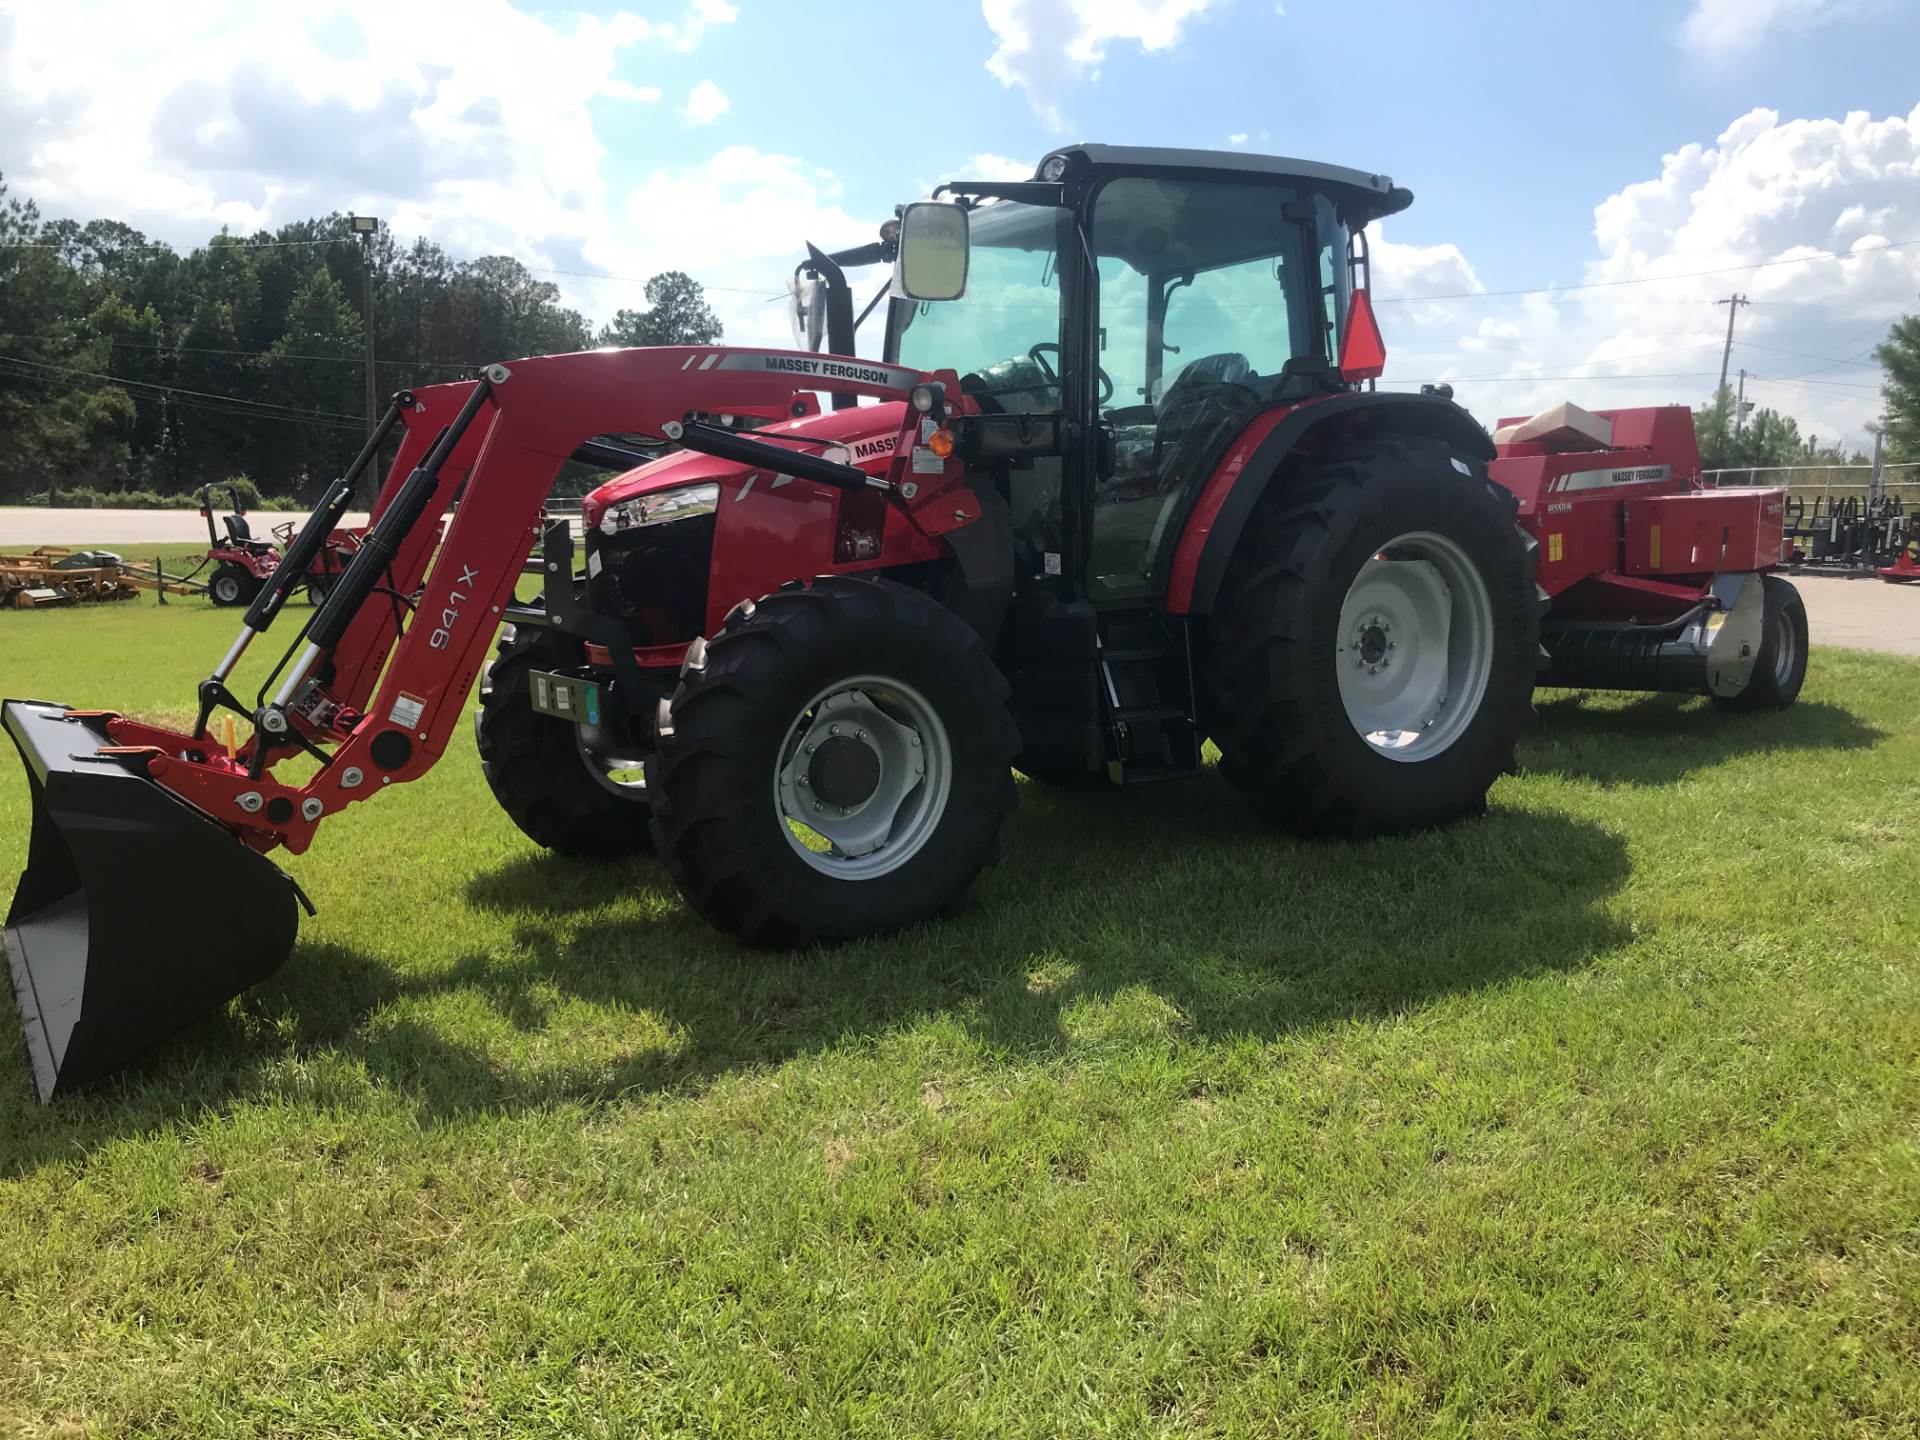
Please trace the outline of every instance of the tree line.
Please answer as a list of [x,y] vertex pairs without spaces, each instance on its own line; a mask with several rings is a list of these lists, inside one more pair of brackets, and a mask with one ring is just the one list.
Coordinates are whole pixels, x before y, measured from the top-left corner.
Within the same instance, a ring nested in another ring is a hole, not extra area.
[[377,394],[460,378],[496,359],[614,345],[714,342],[722,330],[698,283],[674,270],[646,281],[644,309],[622,309],[598,331],[550,284],[510,255],[457,260],[429,240],[403,245],[385,228],[363,240],[338,213],[243,236],[222,232],[184,254],[116,220],[46,220],[31,199],[11,195],[0,175],[0,504],[57,494],[176,497],[206,483],[245,475],[258,492],[309,500],[350,461],[365,435],[364,317],[371,286]]

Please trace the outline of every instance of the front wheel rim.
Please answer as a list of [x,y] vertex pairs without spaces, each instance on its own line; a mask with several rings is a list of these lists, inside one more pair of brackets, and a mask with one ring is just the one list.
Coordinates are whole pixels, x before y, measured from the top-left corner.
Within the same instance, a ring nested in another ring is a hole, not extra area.
[[1490,682],[1493,657],[1493,610],[1485,579],[1462,547],[1450,538],[1425,531],[1405,533],[1384,544],[1362,564],[1342,602],[1334,656],[1339,694],[1349,722],[1374,752],[1397,762],[1416,763],[1431,759],[1456,743],[1478,713]]
[[899,870],[924,849],[943,817],[952,785],[954,764],[951,742],[936,709],[918,689],[892,677],[868,674],[837,681],[817,692],[791,721],[775,761],[773,779],[775,804],[787,842],[810,869],[837,879],[867,881]]

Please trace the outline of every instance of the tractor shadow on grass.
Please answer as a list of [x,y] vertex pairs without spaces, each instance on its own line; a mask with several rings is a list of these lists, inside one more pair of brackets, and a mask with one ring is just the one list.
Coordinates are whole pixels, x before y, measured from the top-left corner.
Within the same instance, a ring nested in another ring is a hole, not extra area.
[[1607,906],[1630,873],[1624,841],[1596,825],[1558,812],[1500,808],[1444,831],[1352,844],[1302,843],[1267,830],[1212,771],[1196,781],[1126,792],[1022,785],[1023,807],[1003,832],[1003,853],[960,918],[829,950],[771,956],[741,950],[686,911],[652,860],[600,865],[542,856],[514,860],[470,882],[468,901],[500,929],[500,943],[443,965],[408,967],[337,944],[303,942],[281,972],[117,1076],[45,1113],[32,1105],[22,1065],[0,1101],[0,1174],[246,1103],[364,1108],[369,1084],[416,1107],[425,1122],[700,1087],[718,1077],[885,1039],[929,1022],[958,1026],[981,1053],[1028,1061],[1087,1048],[1273,1038],[1319,1025],[1393,1017],[1456,993],[1583,966],[1630,935]]
[[1839,704],[1801,701],[1784,711],[1748,713],[1723,712],[1705,698],[1663,694],[1626,697],[1608,692],[1554,692],[1536,705],[1537,723],[1522,739],[1517,756],[1522,772],[1556,775],[1603,785],[1667,785],[1740,756],[1768,751],[1801,750],[1847,751],[1868,748],[1886,737],[1886,733]]

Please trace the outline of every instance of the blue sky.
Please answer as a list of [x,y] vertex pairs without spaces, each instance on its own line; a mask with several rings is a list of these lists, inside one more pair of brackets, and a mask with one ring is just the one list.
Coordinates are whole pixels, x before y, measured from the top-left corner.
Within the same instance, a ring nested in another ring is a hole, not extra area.
[[[1920,6],[1877,0],[1701,0],[1585,6],[1218,0],[990,0],[934,6],[855,0],[806,7],[763,0],[680,0],[580,8],[476,0],[395,9],[376,0],[324,0],[292,12],[213,2],[185,15],[129,4],[0,1],[0,172],[52,214],[116,215],[177,243],[338,207],[374,210],[403,234],[430,234],[458,255],[504,250],[555,273],[572,301],[598,317],[638,300],[638,279],[672,265],[708,282],[732,337],[775,340],[784,332],[777,292],[803,238],[846,244],[931,182],[971,170],[1014,171],[1068,138],[1231,148],[1328,159],[1390,173],[1419,198],[1383,228],[1376,258],[1394,380],[1452,379],[1483,419],[1570,397],[1592,406],[1701,397],[1711,388],[1724,312],[1709,302],[1737,287],[1757,300],[1738,320],[1753,397],[1802,417],[1803,428],[1860,441],[1878,403],[1869,349],[1886,322],[1920,298],[1920,195]],[[1506,297],[1486,291],[1629,280],[1601,291]],[[1826,250],[1861,250],[1856,259],[1735,269]]]

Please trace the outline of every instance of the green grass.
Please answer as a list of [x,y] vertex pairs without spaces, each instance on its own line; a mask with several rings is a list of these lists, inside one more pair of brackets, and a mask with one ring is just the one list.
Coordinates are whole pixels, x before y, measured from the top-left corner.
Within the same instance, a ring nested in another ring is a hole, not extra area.
[[[1218,778],[1127,793],[1024,787],[1001,858],[960,920],[819,955],[745,955],[690,918],[653,862],[585,866],[541,855],[489,803],[466,732],[429,778],[328,821],[313,852],[286,862],[321,910],[281,972],[108,1084],[40,1110],[22,1060],[0,1048],[0,1425],[31,1434],[365,1435],[1912,1434],[1920,1411],[1920,848],[1920,665],[1825,650],[1801,706],[1781,716],[1734,717],[1668,698],[1551,698],[1486,817],[1442,833],[1361,845],[1307,846],[1257,830]],[[0,617],[0,691],[177,716],[235,625],[200,602],[150,603]],[[156,935],[155,979],[220,946],[217,894],[195,895]],[[26,789],[0,766],[0,882],[23,863]]]

